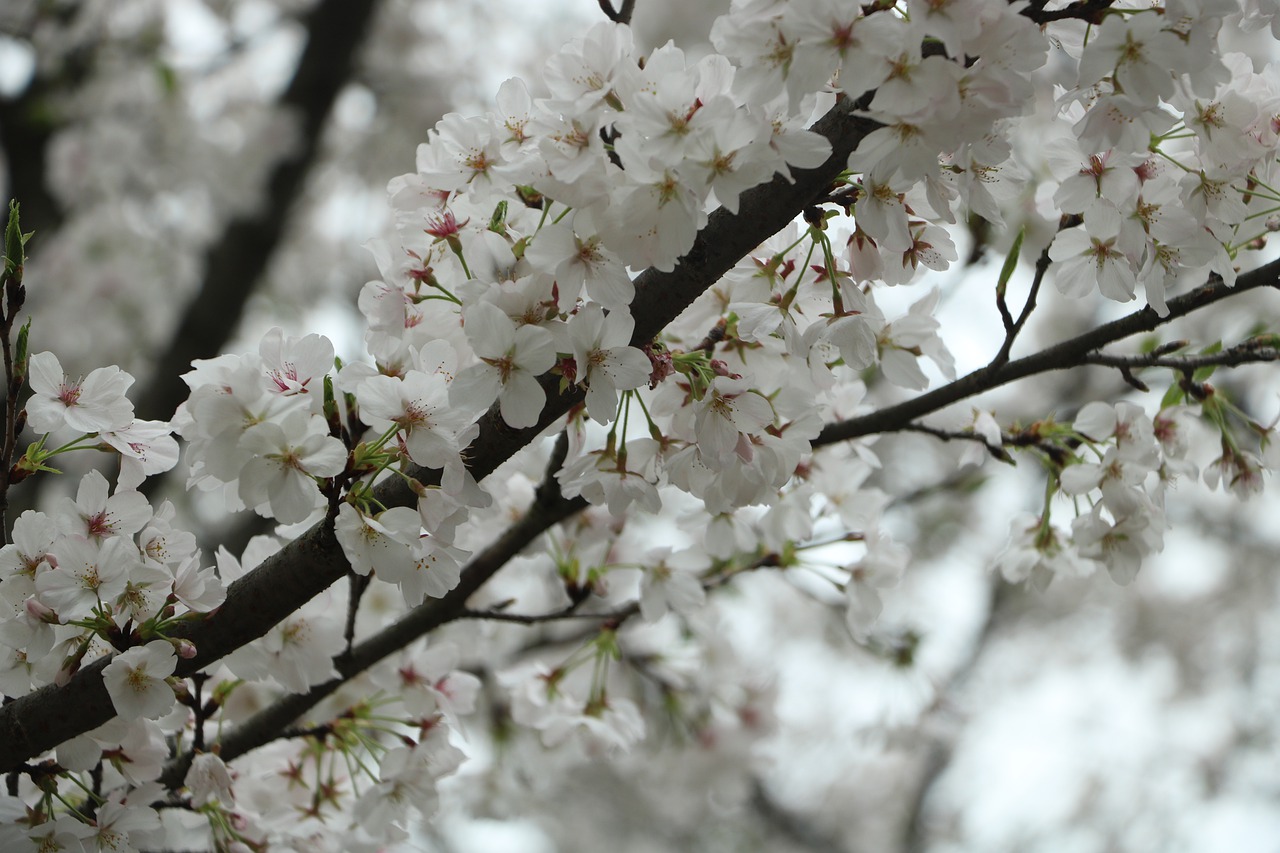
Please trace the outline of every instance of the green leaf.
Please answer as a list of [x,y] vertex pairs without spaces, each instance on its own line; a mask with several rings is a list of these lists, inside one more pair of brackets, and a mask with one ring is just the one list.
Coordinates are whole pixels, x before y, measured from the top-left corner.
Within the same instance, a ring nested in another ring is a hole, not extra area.
[[[1193,375],[1192,380],[1197,383],[1201,383],[1207,381],[1215,371],[1217,367],[1216,365],[1207,365],[1196,370]],[[1200,355],[1211,355],[1221,352],[1223,348],[1222,341],[1220,340],[1201,350]]]
[[155,68],[162,90],[167,95],[173,95],[179,90],[179,78],[174,68],[167,63],[161,62],[156,62]]
[[1185,393],[1180,384],[1175,381],[1169,388],[1164,395],[1160,404],[1160,411],[1181,404],[1185,398]]
[[22,234],[19,218],[19,203],[15,200],[10,200],[9,215],[5,233],[5,273],[10,276],[25,263],[24,246],[33,233]]
[[1007,285],[1018,263],[1026,229],[1024,225],[1019,231],[1003,264],[997,284],[997,295],[1003,299],[1006,292]]

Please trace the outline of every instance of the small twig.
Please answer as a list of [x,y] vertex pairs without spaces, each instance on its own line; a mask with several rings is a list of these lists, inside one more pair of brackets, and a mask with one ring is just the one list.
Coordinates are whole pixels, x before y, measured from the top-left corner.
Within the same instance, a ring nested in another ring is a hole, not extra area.
[[352,650],[354,641],[355,625],[358,613],[358,608],[363,595],[371,582],[371,575],[359,575],[353,571],[348,573],[350,588],[344,635],[346,642],[345,654],[350,654]]
[[458,614],[458,618],[497,621],[528,625],[533,625],[553,621],[575,619],[595,619],[606,621],[624,618],[630,615],[628,609],[599,613],[587,613],[577,612],[581,602],[574,602],[561,609],[544,614],[525,614],[507,613],[497,610],[484,610],[480,611],[465,609]]
[[702,341],[692,348],[691,352],[695,352],[700,350],[705,351],[709,356],[713,351],[715,346],[725,339],[727,331],[727,324],[724,318],[719,318],[716,323],[708,332]]
[[1017,319],[1013,319],[1009,311],[1002,293],[997,293],[997,304],[1006,332],[1005,339],[999,351],[988,366],[987,370],[995,370],[1005,365],[1009,360],[1013,344],[1024,327],[1036,304],[1039,290],[1051,261],[1047,246],[1037,260],[1032,284],[1023,307]]
[[1158,350],[1151,353],[1131,355],[1116,355],[1097,351],[1086,354],[1081,361],[1086,363],[1119,368],[1124,376],[1130,369],[1146,367],[1160,367],[1182,372],[1192,372],[1202,367],[1215,366],[1237,366],[1245,364],[1271,362],[1280,360],[1280,350],[1268,345],[1248,341],[1216,353],[1177,356],[1163,354]]
[[203,752],[205,748],[204,735],[204,728],[205,710],[202,696],[203,686],[209,675],[202,673],[197,673],[191,676],[193,701],[191,706],[194,713],[194,719],[192,747],[194,751]]
[[1122,365],[1119,369],[1122,379],[1130,386],[1144,393],[1149,393],[1151,388],[1133,375],[1130,369]]
[[955,440],[974,442],[980,444],[995,458],[1003,462],[1013,462],[1012,458],[1004,448],[1003,444],[1014,444],[1018,443],[1015,436],[1002,433],[1002,445],[992,445],[981,435],[972,431],[954,431],[933,427],[919,423],[913,423],[906,426],[903,431],[926,434],[947,442]]
[[597,0],[601,9],[608,18],[615,23],[624,24],[629,24],[634,10],[635,0],[623,0],[620,8],[615,11],[610,0]]
[[897,404],[843,421],[828,423],[810,445],[815,448],[874,434],[901,431],[917,419],[965,399],[1033,375],[1072,368],[1084,363],[1103,346],[1138,333],[1147,332],[1220,301],[1255,289],[1280,287],[1280,259],[1239,276],[1233,288],[1214,275],[1207,284],[1168,302],[1169,313],[1162,318],[1149,306],[1027,356],[994,368],[988,365],[942,386]]

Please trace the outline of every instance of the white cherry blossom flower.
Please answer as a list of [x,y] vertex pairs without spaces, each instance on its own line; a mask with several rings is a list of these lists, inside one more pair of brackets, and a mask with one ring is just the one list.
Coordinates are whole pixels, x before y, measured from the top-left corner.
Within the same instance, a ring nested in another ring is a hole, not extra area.
[[1104,565],[1115,582],[1126,586],[1135,578],[1145,557],[1163,548],[1164,514],[1158,507],[1149,502],[1143,509],[1113,522],[1103,516],[1104,505],[1100,502],[1088,513],[1077,517],[1072,524],[1072,539],[1081,557],[1094,560]]
[[409,577],[415,570],[414,559],[411,549],[419,541],[421,530],[421,518],[415,510],[403,507],[394,507],[372,517],[363,514],[348,503],[342,503],[335,525],[335,534],[352,568],[357,574],[366,575],[375,572],[384,579]]
[[469,553],[450,545],[434,536],[423,536],[411,547],[412,571],[399,578],[392,578],[385,573],[380,576],[384,579],[398,584],[409,606],[418,606],[426,597],[442,598],[456,587],[460,580],[462,565]]
[[140,562],[136,546],[124,537],[111,537],[101,543],[73,537],[64,537],[54,545],[57,568],[40,574],[35,580],[40,601],[54,610],[64,621],[86,617],[100,603],[112,602],[123,593],[134,566]]
[[1077,298],[1088,295],[1096,285],[1104,296],[1119,301],[1131,301],[1135,296],[1136,279],[1133,265],[1119,242],[1122,222],[1118,212],[1108,201],[1097,200],[1089,209],[1085,217],[1085,225],[1060,231],[1049,249],[1050,258],[1059,264],[1055,281],[1058,288],[1065,295]]
[[146,804],[148,797],[155,799],[160,792],[149,788],[158,788],[157,784],[134,790],[127,796],[121,791],[113,792],[98,810],[94,830],[90,838],[94,842],[96,853],[132,853],[151,846],[151,842],[160,840],[155,835],[162,825],[155,810]]
[[661,618],[671,611],[684,614],[694,611],[705,603],[706,593],[696,573],[706,570],[710,564],[710,560],[692,550],[675,551],[666,546],[648,551],[643,560],[640,599],[641,614],[645,621],[652,622]]
[[380,765],[379,782],[371,787],[354,804],[354,817],[363,824],[382,825],[403,818],[410,808],[427,817],[433,816],[438,807],[437,780],[456,772],[466,758],[465,754],[449,742],[446,727],[436,727],[424,740],[413,746],[399,746],[387,752]]
[[911,184],[874,170],[863,175],[862,184],[854,209],[854,213],[859,229],[874,239],[883,250],[902,252],[911,248],[912,242],[906,211],[901,195]]
[[214,801],[229,805],[235,802],[232,787],[233,781],[231,773],[221,758],[217,754],[201,752],[194,757],[183,783],[191,794],[193,804],[199,806]]
[[28,379],[33,395],[26,405],[28,424],[37,433],[49,434],[65,426],[82,433],[97,433],[126,427],[133,421],[133,404],[124,396],[135,379],[114,365],[95,369],[84,379],[69,380],[56,356],[50,352],[41,352],[30,356]]
[[175,694],[166,680],[176,670],[177,660],[172,643],[166,640],[154,640],[143,646],[135,646],[115,656],[103,671],[103,681],[117,713],[126,719],[156,719],[168,713],[176,701]]
[[439,710],[451,719],[473,712],[482,683],[475,675],[458,669],[460,658],[460,649],[455,643],[433,641],[426,651],[407,652],[393,674],[374,674],[375,683],[398,696],[408,713],[418,718],[426,718]]
[[[44,823],[27,826],[0,835],[0,839],[7,839],[4,843],[15,845],[14,849],[29,850],[35,853],[81,853],[85,850],[83,843],[95,834],[93,827],[68,815],[62,815]],[[0,826],[0,831],[10,828]]]
[[389,423],[396,423],[405,430],[405,445],[412,460],[419,465],[429,468],[441,469],[458,460],[460,451],[475,433],[474,421],[483,410],[450,405],[448,378],[440,374],[430,374],[417,370],[408,370],[403,379],[387,376],[374,376],[360,383],[356,392],[362,420],[380,429]]
[[82,477],[75,501],[65,497],[59,504],[57,520],[64,533],[100,541],[117,536],[132,536],[141,530],[152,517],[152,508],[144,496],[136,491],[117,489],[116,494],[109,497],[109,485],[103,475],[96,471],[91,471]]
[[311,612],[295,612],[275,626],[256,642],[241,648],[224,660],[229,669],[239,677],[258,680],[270,678],[292,693],[304,693],[312,687],[339,675],[333,664],[333,657],[345,649],[341,620]]
[[120,472],[117,482],[117,491],[135,489],[148,477],[171,470],[177,464],[179,457],[178,442],[172,437],[172,429],[167,422],[135,420],[126,426],[101,432],[100,437],[103,442],[120,453]]
[[775,420],[775,413],[768,400],[754,390],[746,379],[736,379],[717,375],[701,400],[694,404],[696,441],[704,456],[720,464],[729,464],[729,460],[736,455],[746,461],[751,458],[750,442],[743,441],[743,437],[760,433]]
[[846,586],[846,623],[855,638],[865,640],[878,620],[883,608],[883,601],[880,590],[896,586],[910,558],[907,549],[875,529],[866,533],[867,552],[861,560],[849,567],[850,578]]
[[7,581],[18,574],[34,579],[41,566],[48,568],[49,552],[59,535],[57,523],[53,517],[33,510],[24,510],[20,516],[14,521],[10,543],[0,548],[0,582]]
[[239,479],[239,495],[244,502],[265,517],[274,517],[286,525],[303,521],[320,505],[322,499],[316,479],[336,476],[345,469],[348,453],[341,441],[331,436],[325,418],[298,410],[290,413],[278,423],[268,421],[250,427],[240,438],[240,448],[253,455],[254,461],[244,466]]
[[191,610],[197,612],[209,612],[220,606],[225,599],[226,594],[223,582],[215,573],[212,567],[201,568],[199,555],[193,555],[182,562],[174,571],[173,592],[174,596]]
[[1060,530],[1029,513],[1020,513],[1011,523],[1010,540],[1005,550],[998,558],[994,566],[1009,583],[1028,582],[1038,590],[1045,591],[1056,576],[1085,577],[1095,571],[1096,563],[1080,558]]
[[1081,56],[1078,83],[1081,87],[1091,86],[1112,73],[1117,83],[1128,96],[1139,102],[1153,105],[1161,98],[1168,99],[1174,94],[1174,76],[1187,61],[1185,43],[1174,32],[1164,29],[1164,16],[1152,14],[1109,15],[1090,39]]
[[622,261],[602,243],[602,238],[596,232],[591,218],[585,211],[576,211],[571,225],[563,223],[544,226],[524,254],[531,264],[554,274],[563,299],[572,300],[584,286],[589,297],[609,309],[626,308],[634,298],[634,287]]
[[265,334],[259,347],[265,374],[266,387],[268,391],[288,396],[310,394],[313,408],[318,411],[322,401],[322,378],[334,365],[334,348],[328,338],[318,334],[310,334],[302,338],[286,337],[280,327],[274,327]]
[[586,386],[586,404],[589,416],[601,424],[612,420],[617,406],[617,391],[637,388],[648,383],[652,370],[651,362],[641,350],[629,346],[634,324],[630,314],[618,309],[606,315],[599,304],[591,303],[582,308],[569,324],[568,329],[577,368],[577,382]]
[[629,27],[601,21],[593,26],[582,39],[573,41],[550,58],[544,67],[543,78],[554,99],[565,104],[565,111],[571,114],[582,114],[598,107],[614,97],[618,78],[629,71],[628,66],[634,51],[632,34]]
[[465,311],[465,331],[480,363],[464,369],[449,387],[449,399],[465,410],[485,410],[497,399],[503,419],[511,427],[522,428],[535,425],[545,404],[545,393],[536,378],[550,369],[556,361],[555,342],[547,330],[535,325],[518,326],[497,306],[487,302],[479,302]]

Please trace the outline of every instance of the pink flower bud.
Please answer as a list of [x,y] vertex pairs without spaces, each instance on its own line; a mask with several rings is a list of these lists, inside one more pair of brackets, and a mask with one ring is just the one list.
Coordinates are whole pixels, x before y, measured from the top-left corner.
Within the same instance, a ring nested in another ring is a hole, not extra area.
[[28,616],[36,620],[49,624],[61,624],[61,620],[53,609],[44,604],[37,599],[33,597],[27,599],[25,603],[25,608]]

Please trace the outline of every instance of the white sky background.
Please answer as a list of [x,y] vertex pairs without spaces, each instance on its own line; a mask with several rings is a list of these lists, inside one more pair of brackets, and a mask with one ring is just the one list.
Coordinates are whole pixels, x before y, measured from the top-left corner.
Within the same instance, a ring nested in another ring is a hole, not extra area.
[[[1274,739],[1280,707],[1280,618],[1263,612],[1252,635],[1208,618],[1195,625],[1197,609],[1212,610],[1236,576],[1230,569],[1236,557],[1220,542],[1175,529],[1132,587],[1120,589],[1102,577],[1047,593],[1044,625],[998,631],[970,680],[937,711],[931,685],[946,682],[967,657],[986,607],[987,567],[1007,536],[1009,516],[1035,506],[1040,481],[1026,472],[1013,473],[987,462],[1001,484],[981,493],[986,510],[943,560],[916,566],[888,600],[885,623],[927,628],[914,672],[904,672],[797,626],[807,618],[803,596],[778,606],[786,584],[775,578],[748,578],[727,623],[743,656],[782,664],[779,701],[780,733],[761,753],[770,787],[781,803],[829,824],[832,799],[874,787],[874,780],[849,776],[874,772],[875,729],[888,739],[896,727],[930,720],[914,737],[955,737],[955,754],[935,790],[935,849],[947,851],[1224,851],[1262,853],[1280,852],[1280,784]],[[559,44],[601,17],[593,0],[488,0],[423,3],[420,23],[449,33],[448,49],[421,59],[438,64],[459,111],[487,109],[500,81],[527,71]],[[891,318],[938,283],[947,287],[942,333],[962,374],[985,363],[1002,334],[988,286],[1002,259],[994,255],[960,286],[953,275],[936,275],[881,300]],[[1210,650],[1243,642],[1255,643],[1256,666],[1248,683],[1228,668],[1216,684],[1184,685],[1172,650],[1156,646],[1121,654],[1133,615],[1171,602],[1188,614],[1187,634]],[[193,63],[217,54],[226,38],[196,0],[170,0],[173,54]],[[1245,505],[1217,494],[1204,512],[1232,520],[1260,545],[1280,554],[1275,502],[1269,495]],[[534,827],[452,824],[448,832],[461,850],[534,851]],[[263,86],[283,85],[296,39],[284,29],[260,43]],[[337,339],[339,351],[352,354],[359,344],[344,308],[335,305],[303,320],[296,332],[322,329]],[[261,31],[272,5],[245,0],[236,19],[248,32]],[[0,43],[0,88],[23,74],[21,53]],[[1046,286],[1034,337],[1063,302]],[[1273,571],[1261,577],[1261,597],[1274,605],[1276,583]],[[1009,290],[1015,307],[1025,290],[1026,270]],[[1270,417],[1279,406],[1270,372],[1272,406],[1259,414]],[[244,337],[253,341],[272,321],[265,320]],[[1207,767],[1213,767],[1219,787],[1207,789]],[[358,122],[361,103],[344,105]],[[1014,399],[1016,387],[988,399]],[[414,168],[410,152],[402,171]]]

